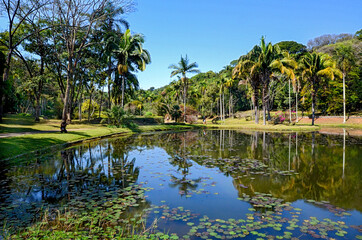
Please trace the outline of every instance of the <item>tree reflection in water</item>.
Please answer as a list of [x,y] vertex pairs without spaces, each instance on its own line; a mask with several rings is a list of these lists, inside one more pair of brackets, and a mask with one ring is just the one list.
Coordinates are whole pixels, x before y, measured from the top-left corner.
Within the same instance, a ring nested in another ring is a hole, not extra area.
[[[326,200],[339,207],[361,211],[361,188],[360,139],[346,136],[346,131],[343,137],[313,133],[272,133],[244,132],[228,130],[175,132],[174,133],[160,133],[90,142],[39,157],[14,166],[0,166],[0,224],[4,225],[4,220],[21,219],[22,223],[29,224],[40,208],[60,207],[75,199],[86,201],[92,199],[105,199],[108,192],[126,188],[137,182],[140,175],[138,160],[132,152],[138,149],[145,151],[157,147],[162,148],[168,155],[170,166],[178,173],[170,175],[169,187],[178,189],[182,197],[197,189],[202,178],[199,173],[194,171],[195,167],[218,169],[224,175],[230,177],[239,196],[245,194],[252,195],[256,192],[269,193],[275,197],[291,202],[301,199],[312,199],[316,201]],[[247,158],[254,165],[266,165],[264,169],[246,169],[241,167]],[[139,204],[140,208],[132,208],[134,212],[142,211],[149,203]]]
[[[18,227],[25,226],[31,223],[37,216],[40,209],[55,209],[66,205],[73,200],[77,201],[81,199],[85,204],[89,201],[101,199],[101,196],[105,197],[107,192],[125,188],[138,181],[139,173],[139,168],[135,166],[136,158],[128,159],[128,152],[132,149],[131,145],[126,144],[125,140],[120,139],[113,141],[91,142],[74,147],[62,150],[54,155],[47,155],[35,160],[26,162],[22,165],[10,167],[3,171],[1,182],[0,225],[6,224]],[[146,202],[138,205],[146,208],[150,204]]]

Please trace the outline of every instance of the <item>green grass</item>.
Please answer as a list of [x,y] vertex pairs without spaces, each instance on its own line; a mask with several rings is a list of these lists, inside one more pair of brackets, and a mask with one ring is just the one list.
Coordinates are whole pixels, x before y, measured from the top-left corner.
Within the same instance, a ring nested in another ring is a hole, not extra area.
[[[72,124],[67,127],[68,133],[66,134],[58,132],[48,133],[41,133],[18,136],[14,137],[0,138],[1,151],[0,152],[0,159],[5,159],[17,156],[26,153],[45,148],[62,144],[75,142],[82,140],[90,139],[115,134],[129,134],[133,132],[158,131],[190,129],[200,127],[193,125],[173,125],[169,124],[159,125],[151,125],[139,126],[133,125],[128,128],[114,128],[99,124]],[[39,123],[34,123],[32,118],[26,117],[18,117],[13,116],[5,118],[4,123],[0,124],[1,133],[16,133],[34,131],[34,132],[54,130],[59,131],[59,120],[43,120]]]
[[71,131],[66,134],[63,134],[59,132],[53,133],[32,134],[15,137],[3,138],[0,139],[1,150],[0,153],[0,159],[8,158],[32,151],[41,149],[47,147],[65,143],[72,142],[79,140],[85,139],[123,132],[124,134],[131,131],[127,129],[115,128],[99,127],[93,129],[71,132]]
[[[48,120],[42,119],[38,123],[34,122],[34,118],[27,116],[11,115],[7,115],[3,117],[3,121],[0,125],[0,133],[16,133],[23,132],[52,131],[56,131],[60,130],[60,126],[61,120],[52,119]],[[99,126],[93,124],[79,123],[79,121],[73,121],[73,123],[67,127],[68,130],[81,129],[87,129],[96,128]]]
[[257,130],[266,131],[317,131],[323,128],[347,128],[362,129],[362,124],[325,124],[312,126],[309,124],[281,125],[262,125],[262,119],[258,125],[251,121],[246,121],[244,118],[240,119],[228,119],[224,122],[219,122],[213,125],[210,120],[206,125],[201,124],[201,120],[197,125],[181,124],[171,124],[149,125],[138,126],[132,123],[128,128],[111,128],[101,124],[88,124],[75,121],[66,128],[70,131],[66,134],[61,134],[59,131],[60,120],[46,120],[42,119],[39,123],[35,123],[33,118],[14,115],[9,115],[4,118],[4,122],[0,124],[0,134],[9,133],[52,131],[57,131],[50,133],[42,133],[25,135],[14,137],[0,138],[0,143],[1,147],[0,154],[0,159],[10,158],[21,154],[26,153],[56,145],[75,142],[81,140],[89,139],[116,134],[129,134],[133,132],[159,131],[174,130],[179,130],[204,127],[208,128]]

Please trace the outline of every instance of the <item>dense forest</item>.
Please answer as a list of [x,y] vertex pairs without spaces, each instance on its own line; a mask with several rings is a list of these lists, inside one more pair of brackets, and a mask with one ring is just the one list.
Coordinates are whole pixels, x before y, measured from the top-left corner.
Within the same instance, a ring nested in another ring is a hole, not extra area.
[[2,78],[0,82],[0,120],[4,113],[32,114],[37,122],[41,116],[49,118],[90,120],[95,119],[118,118],[124,115],[165,116],[180,121],[191,121],[195,119],[186,119],[186,115],[191,116],[217,117],[221,119],[237,116],[238,112],[252,110],[255,122],[259,121],[259,110],[262,115],[264,122],[272,117],[273,111],[286,111],[295,114],[307,114],[342,115],[344,111],[344,102],[347,115],[361,111],[362,102],[362,66],[361,62],[362,30],[352,34],[324,35],[311,40],[305,45],[292,41],[283,41],[275,44],[269,43],[262,37],[260,42],[246,54],[232,61],[219,72],[211,71],[200,73],[196,62],[190,61],[187,56],[182,56],[179,62],[170,66],[170,84],[158,89],[153,88],[146,90],[139,89],[137,71],[144,71],[151,60],[151,54],[143,48],[144,38],[142,34],[133,33],[129,24],[124,17],[126,13],[132,11],[132,3],[128,1],[105,1],[77,0],[68,2],[56,1],[19,1],[10,1],[2,6],[1,12],[9,21],[8,29],[0,34],[0,70]]

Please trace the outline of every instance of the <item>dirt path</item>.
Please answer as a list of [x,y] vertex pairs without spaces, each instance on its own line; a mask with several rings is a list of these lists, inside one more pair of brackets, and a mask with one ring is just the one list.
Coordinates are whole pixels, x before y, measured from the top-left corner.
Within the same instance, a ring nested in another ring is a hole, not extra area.
[[[331,116],[322,116],[315,119],[315,124],[343,124],[343,117]],[[347,124],[362,124],[362,117],[348,117],[346,121]],[[310,124],[312,123],[312,119],[307,117],[304,117],[299,120],[299,123],[306,124]]]

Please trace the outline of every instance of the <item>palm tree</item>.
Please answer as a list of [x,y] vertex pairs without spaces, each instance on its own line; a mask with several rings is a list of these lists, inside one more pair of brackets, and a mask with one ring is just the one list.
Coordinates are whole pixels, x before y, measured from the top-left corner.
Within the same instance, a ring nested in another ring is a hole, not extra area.
[[340,71],[335,67],[335,63],[331,60],[329,56],[327,55],[315,52],[311,52],[313,53],[308,53],[302,57],[299,68],[300,68],[302,72],[302,79],[308,83],[304,87],[310,89],[312,100],[312,125],[314,125],[315,113],[315,109],[317,93],[324,79],[333,80],[335,76],[342,77]]
[[[104,60],[107,64],[107,68],[108,82],[107,81],[108,89],[108,93],[112,92],[111,91],[111,79],[112,73],[115,69],[112,62],[113,62],[114,52],[118,46],[118,42],[122,33],[122,27],[129,30],[129,23],[121,17],[124,13],[124,9],[121,7],[117,7],[112,4],[114,3],[107,3],[105,10],[107,12],[106,17],[100,26],[102,38],[101,44],[103,47],[103,56]],[[110,94],[108,94],[108,108],[110,109],[111,105]]]
[[253,93],[255,113],[255,122],[258,123],[257,108],[257,100],[258,90],[261,86],[262,91],[263,113],[263,124],[266,125],[266,108],[267,98],[269,95],[268,91],[271,77],[274,70],[272,66],[273,61],[279,58],[280,53],[280,49],[277,44],[273,46],[270,42],[266,45],[264,37],[262,37],[260,46],[256,46],[245,56],[240,59],[237,65],[234,70],[233,77],[244,75],[244,79],[251,84],[253,89]]
[[229,119],[231,115],[232,119],[233,117],[233,112],[232,114],[233,110],[232,112],[233,106],[233,96],[232,91],[231,89],[234,84],[234,79],[230,78],[232,77],[227,77],[229,78],[226,78],[225,87],[228,89],[229,93]]
[[284,75],[288,78],[289,92],[289,99],[288,97],[289,105],[289,112],[290,122],[292,122],[291,105],[291,79],[293,82],[293,86],[295,86],[296,82],[296,80],[295,71],[297,67],[297,63],[291,55],[287,52],[283,52],[283,58],[281,59],[277,59],[272,62],[271,67],[274,68],[278,69],[280,73]]
[[122,95],[121,104],[122,108],[124,105],[124,99],[125,85],[126,75],[134,77],[133,72],[137,72],[137,70],[144,71],[147,63],[148,65],[151,61],[150,55],[147,50],[143,49],[144,38],[141,34],[136,34],[132,36],[130,31],[128,28],[123,35],[120,42],[118,47],[115,51],[118,60],[118,64],[117,69],[122,81],[121,86]]
[[247,84],[251,86],[252,92],[252,100],[254,108],[255,122],[257,124],[259,123],[259,119],[258,108],[259,104],[258,98],[259,94],[259,90],[261,86],[261,80],[259,74],[256,67],[255,67],[259,50],[260,50],[258,46],[255,46],[246,56],[242,56],[238,61],[238,63],[235,67],[231,76],[235,79],[239,79],[240,80],[239,84]]
[[225,115],[224,98],[224,92],[226,80],[225,78],[221,77],[219,80],[219,86],[220,84],[219,91],[220,108],[220,118],[222,121],[225,120]]
[[347,122],[346,121],[346,103],[345,78],[348,73],[351,69],[355,62],[356,61],[353,49],[351,45],[339,45],[335,50],[335,58],[337,62],[337,64],[340,70],[342,70],[343,82],[343,105],[344,119],[343,123]]
[[181,81],[183,82],[184,92],[183,90],[184,100],[184,120],[186,123],[186,104],[187,94],[188,84],[188,80],[186,76],[186,73],[197,73],[201,72],[196,68],[198,68],[198,64],[196,62],[189,64],[189,60],[187,56],[187,54],[185,58],[184,59],[181,55],[181,59],[178,65],[173,64],[169,66],[169,69],[173,69],[173,71],[171,73],[171,77],[175,76],[176,75],[181,75]]
[[263,88],[262,89],[263,114],[263,124],[266,125],[266,108],[267,98],[269,95],[269,90],[268,92],[271,77],[274,70],[272,66],[273,61],[279,58],[280,54],[280,49],[278,45],[274,45],[274,47],[270,42],[266,45],[264,37],[262,37],[260,47],[260,55],[259,55],[257,64],[255,66],[259,71],[261,75]]

